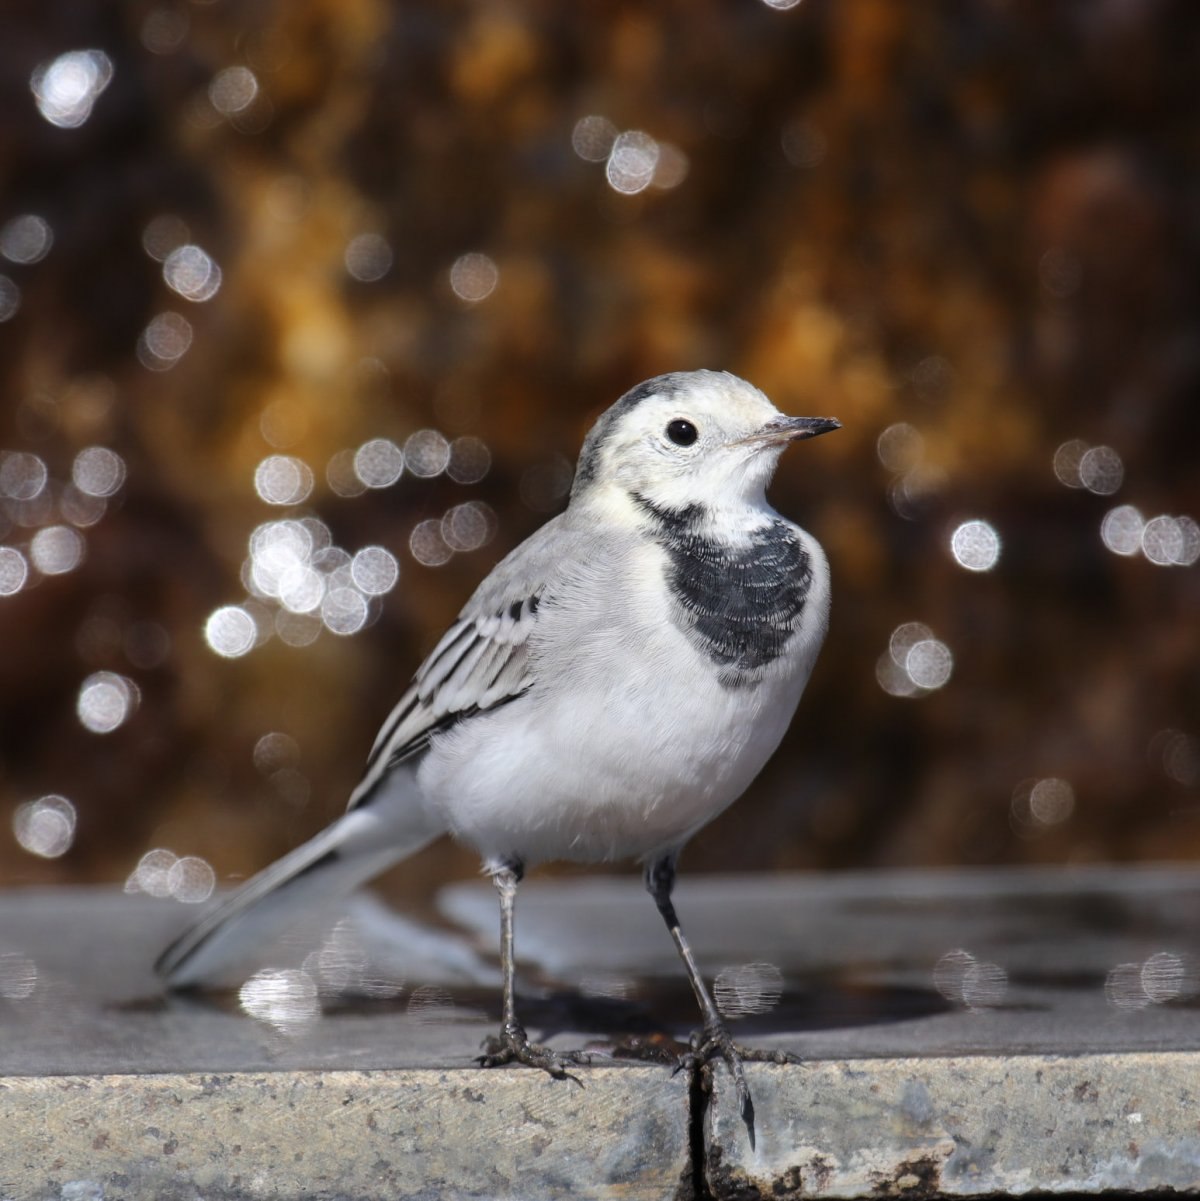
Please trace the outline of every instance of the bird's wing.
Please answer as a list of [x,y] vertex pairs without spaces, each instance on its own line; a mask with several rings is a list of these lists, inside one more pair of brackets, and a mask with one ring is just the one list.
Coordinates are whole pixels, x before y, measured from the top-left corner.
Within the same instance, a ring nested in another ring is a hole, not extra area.
[[350,798],[350,809],[364,802],[382,778],[394,767],[425,751],[433,735],[479,712],[491,710],[524,694],[534,682],[527,641],[537,624],[539,607],[557,568],[564,562],[567,541],[556,518],[516,549],[489,574],[417,672],[412,683],[383,724],[370,753],[363,778]]

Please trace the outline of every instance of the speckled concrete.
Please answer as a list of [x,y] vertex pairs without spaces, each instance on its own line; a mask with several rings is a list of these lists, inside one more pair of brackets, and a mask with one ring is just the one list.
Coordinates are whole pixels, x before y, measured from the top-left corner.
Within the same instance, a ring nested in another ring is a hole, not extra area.
[[1042,1055],[823,1062],[792,1069],[752,1064],[749,1070],[756,1111],[756,1143],[752,1150],[727,1073],[719,1068],[706,1120],[707,1182],[714,1198],[779,1201],[815,1195],[847,1198],[871,1196],[950,1197],[1039,1192],[1082,1193],[1168,1191],[1200,1194],[1200,1052],[1057,1056]]
[[0,1079],[0,1197],[168,1201],[249,1201],[253,1199],[451,1199],[612,1198],[653,1201],[678,1195],[688,1180],[687,1082],[660,1070],[608,1067],[588,1072],[586,1088],[530,1071],[298,1072]]

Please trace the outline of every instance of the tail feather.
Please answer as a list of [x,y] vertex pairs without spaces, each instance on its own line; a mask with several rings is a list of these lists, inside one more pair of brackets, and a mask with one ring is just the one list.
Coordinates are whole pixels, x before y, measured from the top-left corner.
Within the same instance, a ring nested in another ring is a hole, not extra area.
[[318,908],[342,898],[395,863],[421,849],[440,834],[414,807],[405,806],[404,820],[398,821],[397,806],[384,797],[350,811],[316,836],[255,875],[243,887],[185,931],[160,956],[154,967],[172,988],[235,983],[232,973],[256,950],[260,950]]

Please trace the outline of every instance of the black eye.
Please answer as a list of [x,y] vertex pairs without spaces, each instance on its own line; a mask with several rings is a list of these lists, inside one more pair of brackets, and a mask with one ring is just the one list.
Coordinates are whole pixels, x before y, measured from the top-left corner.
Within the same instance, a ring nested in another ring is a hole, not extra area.
[[681,419],[677,419],[670,422],[666,428],[667,437],[678,446],[691,446],[696,440],[699,434],[696,428],[691,422]]

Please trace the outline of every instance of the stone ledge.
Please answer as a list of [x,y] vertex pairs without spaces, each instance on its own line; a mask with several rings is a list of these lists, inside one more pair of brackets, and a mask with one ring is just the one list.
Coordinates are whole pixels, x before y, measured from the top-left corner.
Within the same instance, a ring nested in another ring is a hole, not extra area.
[[447,1201],[456,1198],[624,1198],[653,1201],[681,1195],[690,1185],[687,1081],[658,1068],[603,1067],[587,1070],[585,1087],[526,1070],[354,1071],[27,1078],[0,1078],[0,1197],[17,1201],[40,1199],[186,1201],[257,1201],[269,1198],[302,1198],[325,1201],[377,1198]]
[[[804,1066],[749,1065],[758,1119],[754,1149],[731,1103],[725,1069],[717,1068],[712,1096],[664,1067],[614,1063],[579,1070],[583,1088],[521,1068],[482,1072],[471,1061],[497,1020],[495,895],[485,882],[452,886],[440,899],[446,926],[418,931],[360,898],[331,934],[329,917],[266,953],[265,964],[304,980],[300,1013],[261,1011],[235,997],[166,997],[149,969],[155,953],[191,914],[179,905],[97,889],[0,893],[0,1201],[271,1198],[679,1198],[742,1201],[805,1195],[862,1196],[1180,1191],[1200,1195],[1200,948],[1200,873],[1179,867],[1139,867],[970,872],[894,872],[684,879],[676,899],[704,972],[775,981],[732,1025],[741,1042],[797,1052]],[[686,1037],[696,1012],[667,935],[636,878],[530,880],[518,906],[521,1012],[533,1035],[556,1046],[608,1046],[627,1035]],[[359,965],[385,992],[340,992],[346,965]]]
[[756,1146],[751,1149],[727,1072],[719,1068],[705,1123],[707,1184],[714,1198],[773,1201],[814,1195],[843,1198],[880,1196],[965,1197],[990,1194],[1200,1191],[1200,1053],[1171,1052],[1056,1057],[1043,1055],[822,1062],[792,1069],[750,1064],[749,1077],[756,1106]]

